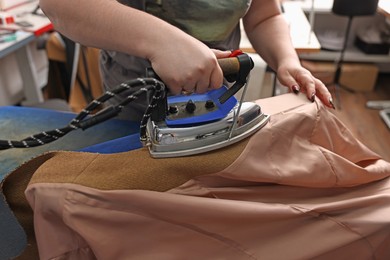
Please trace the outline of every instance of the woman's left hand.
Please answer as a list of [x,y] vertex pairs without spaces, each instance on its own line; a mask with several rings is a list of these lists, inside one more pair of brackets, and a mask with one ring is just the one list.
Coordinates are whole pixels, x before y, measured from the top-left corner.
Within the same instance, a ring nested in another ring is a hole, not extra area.
[[308,99],[314,103],[316,96],[328,107],[335,109],[333,101],[332,96],[327,87],[318,79],[313,76],[310,71],[304,68],[299,64],[286,62],[277,69],[277,75],[279,82],[283,85],[287,87],[293,92],[297,94],[301,92],[305,93]]

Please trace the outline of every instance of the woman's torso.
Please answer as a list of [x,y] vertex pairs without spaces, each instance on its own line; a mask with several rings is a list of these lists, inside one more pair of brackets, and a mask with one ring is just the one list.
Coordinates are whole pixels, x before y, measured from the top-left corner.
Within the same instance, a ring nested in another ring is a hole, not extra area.
[[[224,50],[235,49],[239,48],[240,36],[239,19],[245,15],[252,0],[147,0],[119,0],[120,3],[145,11],[166,21],[203,42],[211,48]],[[150,66],[150,63],[146,60],[126,54],[112,51],[102,51],[101,60],[101,70],[105,89],[111,89],[123,82],[130,79],[145,76],[146,67]],[[146,106],[143,100],[138,102],[133,102],[126,110],[125,117],[130,119],[137,120],[141,117]],[[112,103],[118,103],[121,98],[113,98]]]

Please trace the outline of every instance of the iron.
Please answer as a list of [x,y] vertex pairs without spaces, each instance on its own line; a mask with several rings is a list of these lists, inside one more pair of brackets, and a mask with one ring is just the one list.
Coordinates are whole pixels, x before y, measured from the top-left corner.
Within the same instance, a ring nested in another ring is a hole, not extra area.
[[[150,155],[154,158],[166,158],[187,156],[199,154],[208,152],[228,146],[244,139],[252,135],[266,125],[271,116],[263,113],[260,106],[253,102],[244,102],[249,75],[254,65],[252,60],[248,54],[240,53],[237,56],[219,60],[219,64],[224,72],[225,77],[230,83],[235,82],[231,87],[224,86],[219,89],[211,91],[205,94],[190,94],[167,97],[158,110],[158,116],[152,116],[149,120],[146,127],[146,139],[144,143],[149,149]],[[244,87],[240,100],[236,100],[235,94],[243,87]]]

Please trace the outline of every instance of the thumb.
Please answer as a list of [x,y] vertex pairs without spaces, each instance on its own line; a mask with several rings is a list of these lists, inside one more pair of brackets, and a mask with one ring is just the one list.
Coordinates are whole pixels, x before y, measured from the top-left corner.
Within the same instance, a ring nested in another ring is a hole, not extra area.
[[232,51],[224,51],[215,49],[211,49],[218,60],[219,59],[224,58],[228,58],[230,56],[231,52]]

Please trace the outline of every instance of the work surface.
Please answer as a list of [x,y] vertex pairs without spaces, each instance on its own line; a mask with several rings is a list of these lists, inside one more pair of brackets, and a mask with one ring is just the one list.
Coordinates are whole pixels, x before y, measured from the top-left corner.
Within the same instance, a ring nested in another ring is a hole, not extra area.
[[[227,259],[279,259],[287,255],[292,259],[335,258],[345,257],[353,259],[389,259],[389,219],[390,209],[388,200],[390,165],[355,139],[319,101],[312,103],[303,95],[288,94],[258,101],[265,113],[271,114],[271,122],[244,142],[202,155],[169,159],[152,159],[145,148],[117,154],[99,154],[72,152],[58,152],[46,154],[22,166],[7,179],[5,186],[10,196],[17,190],[25,194],[34,210],[34,221],[42,259],[49,259],[63,255],[71,255],[78,259],[84,259],[95,254],[108,259],[113,255],[137,259],[170,259],[173,255],[180,259],[186,258],[191,251],[191,257],[202,259],[214,259],[220,257]],[[306,250],[295,250],[304,246]],[[358,237],[354,230],[359,230]]]

